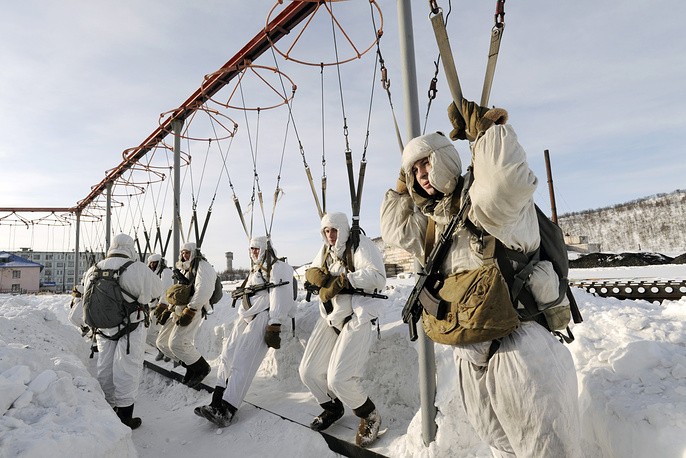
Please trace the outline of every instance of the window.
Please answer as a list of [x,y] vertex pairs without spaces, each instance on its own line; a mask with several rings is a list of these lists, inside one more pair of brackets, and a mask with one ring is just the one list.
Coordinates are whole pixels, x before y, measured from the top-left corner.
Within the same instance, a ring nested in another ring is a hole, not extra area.
[[21,278],[21,271],[19,270],[13,270],[12,273],[12,278],[15,279]]
[[11,287],[11,292],[16,293],[14,292],[19,293],[21,291],[20,288],[20,284],[12,284]]
[[51,260],[53,259],[53,255],[51,254],[46,254],[46,260]]

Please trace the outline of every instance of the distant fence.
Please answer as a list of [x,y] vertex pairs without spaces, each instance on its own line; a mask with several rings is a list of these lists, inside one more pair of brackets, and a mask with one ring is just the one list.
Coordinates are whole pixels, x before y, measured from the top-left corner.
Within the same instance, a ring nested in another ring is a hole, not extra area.
[[582,280],[578,281],[570,282],[570,286],[582,288],[591,293],[603,297],[614,297],[620,299],[641,299],[649,301],[679,300],[681,297],[686,296],[686,281],[617,281]]

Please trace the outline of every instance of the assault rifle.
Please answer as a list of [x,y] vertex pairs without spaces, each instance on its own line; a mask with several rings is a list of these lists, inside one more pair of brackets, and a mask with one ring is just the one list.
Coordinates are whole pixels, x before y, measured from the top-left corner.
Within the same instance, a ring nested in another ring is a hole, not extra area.
[[433,294],[442,286],[442,279],[438,272],[449,251],[454,233],[463,220],[463,216],[469,206],[469,195],[466,194],[465,200],[457,215],[453,216],[443,231],[438,242],[434,245],[425,265],[424,272],[420,274],[418,279],[402,311],[403,322],[409,325],[410,340],[414,341],[418,338],[416,323],[420,319],[423,308],[436,317],[439,312],[440,299]]
[[257,292],[280,286],[289,284],[291,281],[281,281],[277,283],[270,282],[264,283],[258,285],[254,285],[243,287],[239,287],[232,291],[231,294],[233,300],[232,303],[232,307],[235,307],[237,300],[244,297],[248,298],[254,296]]
[[[339,294],[343,294],[358,295],[366,297],[378,298],[383,299],[388,299],[388,296],[375,292],[369,293],[365,291],[361,288],[356,288],[348,287],[350,288],[345,288],[340,291]],[[310,301],[312,294],[318,295],[320,288],[313,284],[305,280],[304,287],[307,290],[306,301]]]

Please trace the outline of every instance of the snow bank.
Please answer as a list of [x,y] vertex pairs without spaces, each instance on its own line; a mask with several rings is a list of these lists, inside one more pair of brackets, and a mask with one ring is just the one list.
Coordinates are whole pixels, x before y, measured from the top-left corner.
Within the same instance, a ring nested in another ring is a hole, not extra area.
[[[73,326],[64,324],[69,296],[0,296],[0,372],[0,456],[20,457],[71,456],[77,455],[111,457],[138,456],[131,438],[131,430],[122,424],[107,403],[97,381],[89,373],[81,358],[86,358],[87,346]],[[61,315],[61,322],[53,310],[58,310]]]

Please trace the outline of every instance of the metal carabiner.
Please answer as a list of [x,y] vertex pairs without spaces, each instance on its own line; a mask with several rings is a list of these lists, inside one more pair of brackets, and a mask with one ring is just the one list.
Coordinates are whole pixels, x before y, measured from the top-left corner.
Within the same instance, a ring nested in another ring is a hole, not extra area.
[[496,0],[496,11],[494,15],[494,18],[495,26],[499,28],[503,26],[504,22],[505,12],[504,8],[505,0]]
[[438,5],[436,0],[429,0],[430,10],[431,10],[431,14],[436,15],[440,13],[441,9]]

